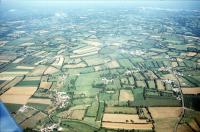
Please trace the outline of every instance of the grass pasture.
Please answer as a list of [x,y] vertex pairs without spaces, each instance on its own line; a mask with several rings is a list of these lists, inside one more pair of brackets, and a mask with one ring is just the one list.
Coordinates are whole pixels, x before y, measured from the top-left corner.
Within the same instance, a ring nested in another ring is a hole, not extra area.
[[137,114],[137,109],[133,107],[120,107],[114,106],[116,107],[112,106],[107,106],[109,107],[105,107],[105,113],[114,113],[112,114],[116,113],[131,114]]
[[40,120],[45,118],[46,116],[47,118],[47,115],[41,112],[40,112],[36,114],[23,122],[21,125],[23,128],[34,128],[38,122]]
[[97,116],[98,108],[99,104],[97,102],[93,102],[91,106],[88,107],[86,114],[86,116],[91,117],[96,117]]
[[51,100],[50,99],[42,98],[30,98],[28,101],[28,103],[42,104],[44,104],[48,105],[52,104]]
[[110,60],[110,58],[101,56],[94,56],[90,57],[91,56],[83,58],[83,60],[89,65],[87,66],[91,66],[98,65],[108,63]]
[[24,87],[29,86],[38,87],[38,86],[40,82],[40,80],[36,80],[26,81],[22,80],[24,81],[19,82],[16,86],[20,87]]
[[104,102],[99,102],[99,104],[97,116],[96,121],[101,121],[103,116],[104,109],[105,105]]
[[118,61],[121,66],[125,68],[133,68],[134,67],[131,62],[127,59],[119,59]]

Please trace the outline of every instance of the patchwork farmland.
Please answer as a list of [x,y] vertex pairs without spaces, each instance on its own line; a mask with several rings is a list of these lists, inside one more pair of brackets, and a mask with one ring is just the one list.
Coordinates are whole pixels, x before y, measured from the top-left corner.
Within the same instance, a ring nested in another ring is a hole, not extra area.
[[[200,132],[200,65],[199,10],[175,10],[158,8],[154,9],[141,6],[133,9],[132,4],[124,6],[122,1],[116,9],[115,4],[107,5],[104,8],[100,3],[97,8],[91,4],[91,7],[86,8],[83,3],[80,4],[82,8],[74,8],[66,6],[62,3],[65,9],[46,14],[49,11],[37,10],[38,5],[34,8],[30,8],[31,17],[24,14],[23,9],[19,11],[8,10],[6,14],[1,12],[0,18],[13,16],[9,19],[0,19],[0,101],[3,102],[21,128],[25,131],[32,131],[51,132],[55,131],[72,132],[119,132],[123,131],[130,132]],[[46,9],[51,10],[51,7],[42,9]],[[35,16],[38,12],[40,16]],[[48,7],[51,2],[45,6]]]

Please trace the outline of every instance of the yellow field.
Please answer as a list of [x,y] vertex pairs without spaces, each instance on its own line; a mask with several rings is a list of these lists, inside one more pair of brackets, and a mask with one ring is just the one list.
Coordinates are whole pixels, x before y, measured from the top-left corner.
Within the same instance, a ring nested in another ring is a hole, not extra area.
[[90,66],[97,65],[104,64],[110,61],[110,59],[108,58],[103,58],[97,57],[99,58],[88,58],[84,59],[86,63]]
[[23,76],[19,77],[16,77],[10,81],[6,81],[6,82],[1,84],[0,87],[1,91],[8,90],[6,89],[10,88],[14,86],[23,79]]
[[83,53],[85,54],[80,54],[70,55],[70,58],[76,58],[83,57],[91,55],[98,54],[98,51],[92,51],[94,52]]
[[37,87],[14,87],[10,88],[8,91],[7,90],[5,94],[16,95],[32,95],[37,89]]
[[94,58],[84,58],[85,62],[90,66],[97,65],[104,64],[110,61],[110,58],[106,58],[96,57]]
[[194,131],[190,128],[191,127],[186,124],[180,124],[178,127],[177,132],[192,132]]
[[17,66],[16,69],[31,69],[29,70],[34,69],[34,67],[28,66]]
[[84,40],[83,43],[85,43],[91,46],[100,46],[102,44],[96,39],[92,40],[94,39],[90,40]]
[[4,76],[6,75],[0,75],[0,80],[11,80],[15,78],[16,76],[17,75],[12,76],[14,75]]
[[99,47],[91,46],[86,46],[88,47],[84,47],[73,51],[73,53],[77,54],[81,55],[79,54],[84,54],[96,51],[100,50],[100,48]]
[[136,114],[132,115],[134,114],[109,114],[105,113],[103,116],[103,122],[110,122],[125,123],[147,123],[146,119],[139,119],[139,116]]
[[175,123],[177,122],[179,116],[180,116],[182,109],[182,107],[149,107],[149,112],[151,113],[152,117],[155,122],[155,131],[170,132],[172,132],[174,127],[175,127]]
[[71,116],[69,118],[73,119],[82,120],[84,118],[85,110],[81,109],[82,110],[75,110],[73,111]]
[[17,58],[16,60],[11,63],[17,63],[21,62],[24,58]]
[[45,70],[44,74],[51,74],[55,73],[59,71],[57,68],[50,66]]
[[120,90],[120,94],[119,101],[134,101],[134,97],[131,90]]
[[[74,110],[75,111],[80,110],[84,110],[84,112],[89,105],[78,105],[73,107],[72,107],[68,110],[62,112],[58,114],[58,117],[65,118],[70,118],[72,115]],[[74,116],[75,116],[75,115],[74,114]]]
[[29,71],[25,71],[21,72],[23,71],[17,72],[13,72],[15,71],[11,72],[4,72],[0,73],[0,75],[26,75],[28,72]]
[[100,71],[102,69],[101,66],[94,66],[95,71]]
[[176,58],[178,62],[182,62],[183,60],[184,59],[178,58]]
[[137,86],[140,87],[146,87],[146,85],[145,81],[136,81]]
[[169,80],[168,79],[170,80],[177,81],[177,78],[172,74],[166,74],[161,77],[161,78],[165,80]]
[[152,130],[153,126],[152,124],[131,124],[117,123],[103,122],[102,125],[102,127],[106,128],[115,129],[121,129],[130,130],[134,129],[147,130]]
[[52,85],[52,82],[41,82],[39,87],[42,88],[46,89],[50,89]]
[[158,90],[165,90],[165,88],[163,82],[160,80],[156,80]]
[[11,88],[4,93],[4,94],[0,96],[0,99],[5,103],[21,104],[26,104],[28,100],[34,93],[37,89],[37,87],[13,87]]
[[173,132],[173,130],[177,121],[178,121],[178,118],[176,117],[172,117],[174,118],[166,118],[158,119],[154,119],[155,123],[154,122],[155,130],[157,132]]
[[49,105],[52,104],[51,100],[50,99],[40,98],[30,98],[29,100],[28,98],[28,103],[32,103],[41,104],[45,104]]
[[200,92],[200,87],[192,87],[190,88],[181,88],[184,95],[185,94],[199,94]]
[[177,67],[178,65],[178,63],[177,62],[173,62],[171,63],[172,67]]
[[108,68],[112,68],[110,69],[115,68],[121,67],[120,66],[116,60],[112,60],[112,61],[106,64]]
[[39,56],[47,52],[45,51],[40,51],[35,54],[33,55],[35,56]]
[[41,65],[37,66],[30,74],[30,76],[38,76],[42,75],[47,68],[47,66]]
[[5,62],[10,62],[10,61],[15,59],[17,57],[13,55],[0,55],[0,62],[4,63]]
[[57,67],[61,67],[62,66],[64,61],[64,58],[61,54],[60,56],[56,56],[56,59],[52,65],[53,66]]
[[149,107],[149,110],[153,118],[154,119],[169,118],[176,117],[176,118],[180,116],[182,109],[181,107]]
[[30,96],[26,95],[10,95],[8,94],[4,95],[4,94],[0,96],[1,101],[4,103],[19,104],[26,104],[28,99],[29,99]]
[[1,89],[5,86],[11,81],[8,80],[0,84],[0,89]]
[[19,46],[30,46],[36,44],[34,43],[26,42],[28,43],[24,43]]
[[200,128],[196,121],[193,119],[189,124],[192,128],[194,130],[197,132],[199,132],[200,130]]
[[190,57],[192,57],[198,54],[195,52],[188,52],[186,55]]
[[67,64],[62,67],[64,68],[79,68],[86,67],[86,64],[84,63],[80,63],[76,64]]

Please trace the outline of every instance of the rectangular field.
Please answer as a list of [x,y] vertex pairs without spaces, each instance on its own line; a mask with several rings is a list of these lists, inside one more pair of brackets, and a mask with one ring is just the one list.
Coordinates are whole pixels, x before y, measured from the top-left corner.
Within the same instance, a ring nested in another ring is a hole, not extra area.
[[31,77],[27,76],[23,81],[34,81],[42,79],[41,78],[41,76],[29,76]]
[[134,67],[131,62],[127,59],[122,59],[118,60],[120,65],[125,68],[133,68]]
[[185,94],[199,94],[200,92],[200,87],[189,87],[187,88],[181,88],[184,95]]
[[28,66],[17,66],[16,69],[26,69],[30,70],[34,69],[34,67]]
[[137,114],[137,109],[133,107],[118,107],[108,106],[110,107],[105,107],[105,113],[117,113],[130,114]]
[[119,101],[134,101],[134,97],[132,91],[130,90],[120,90],[120,94]]
[[62,67],[64,68],[82,68],[87,66],[85,63],[81,62],[82,63],[74,64],[67,64]]
[[149,107],[149,110],[153,118],[154,119],[169,118],[176,117],[176,118],[180,116],[182,108],[180,107]]
[[102,57],[97,55],[98,56],[91,56],[83,58],[83,59],[88,65],[89,66],[97,65],[104,64],[110,61],[110,58],[106,57]]
[[41,82],[39,87],[42,88],[46,89],[50,89],[52,85],[52,82]]
[[112,60],[112,61],[106,64],[107,67],[111,69],[113,68],[117,68],[120,67],[120,66],[116,60]]
[[99,47],[91,46],[87,46],[82,48],[81,48],[73,51],[73,53],[77,54],[81,55],[79,54],[84,54],[97,51],[101,49]]
[[30,76],[37,76],[42,75],[47,68],[47,66],[41,65],[37,66],[30,74]]
[[23,128],[32,128],[37,124],[39,120],[44,119],[47,115],[41,112],[40,112],[35,115],[31,117],[24,121],[21,125]]
[[165,88],[163,82],[160,80],[156,80],[157,88],[159,90],[165,90]]
[[73,111],[71,116],[68,118],[79,120],[83,120],[85,114],[85,110],[81,109],[78,109]]
[[170,132],[172,132],[174,127],[175,127],[175,125],[178,120],[182,110],[182,107],[149,107],[149,112],[151,113],[152,117],[155,122],[155,131]]
[[22,104],[26,104],[28,100],[34,93],[37,89],[37,87],[13,87],[11,88],[2,95],[0,97],[1,100],[5,103]]
[[112,129],[118,129],[116,130],[121,129],[130,130],[134,129],[141,130],[152,130],[153,126],[152,124],[131,124],[117,123],[103,122],[102,125],[102,127]]
[[61,67],[62,66],[64,61],[64,57],[62,56],[56,56],[56,59],[52,65],[53,66],[57,67]]
[[32,103],[41,104],[45,104],[50,105],[52,103],[50,99],[40,98],[30,98],[28,101],[28,103]]
[[18,71],[20,72],[12,71],[7,71],[0,73],[0,75],[20,75],[18,76],[22,75],[26,75],[28,72],[29,71]]
[[131,114],[109,114],[105,113],[103,117],[103,122],[110,122],[125,123],[147,123],[146,119],[140,119],[138,115],[136,113],[135,115]]

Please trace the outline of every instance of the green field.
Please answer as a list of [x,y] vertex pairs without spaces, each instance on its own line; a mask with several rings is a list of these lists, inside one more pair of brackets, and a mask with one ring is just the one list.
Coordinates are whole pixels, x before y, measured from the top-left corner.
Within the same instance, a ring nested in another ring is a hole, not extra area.
[[120,65],[124,68],[133,68],[134,67],[131,62],[127,59],[119,59],[118,61]]
[[85,132],[93,132],[98,130],[98,129],[87,124],[76,121],[68,120],[70,121],[65,120],[67,121],[63,121],[61,125],[62,127],[69,128],[68,130],[73,131],[75,131],[80,132],[78,131]]
[[171,98],[164,98],[160,97],[154,98],[144,98],[143,94],[143,90],[145,89],[142,88],[135,88],[137,89],[133,89],[134,97],[134,101],[130,102],[130,106],[181,106],[181,102],[175,99]]
[[41,80],[35,80],[33,81],[23,81],[19,82],[16,86],[33,86],[37,87],[39,85],[40,81]]
[[105,105],[104,102],[99,102],[99,104],[97,116],[96,121],[101,121],[103,116],[104,109]]
[[97,103],[99,102],[94,101],[96,102],[93,102],[91,106],[88,107],[86,114],[86,116],[91,117],[96,117],[98,109],[99,104]]

